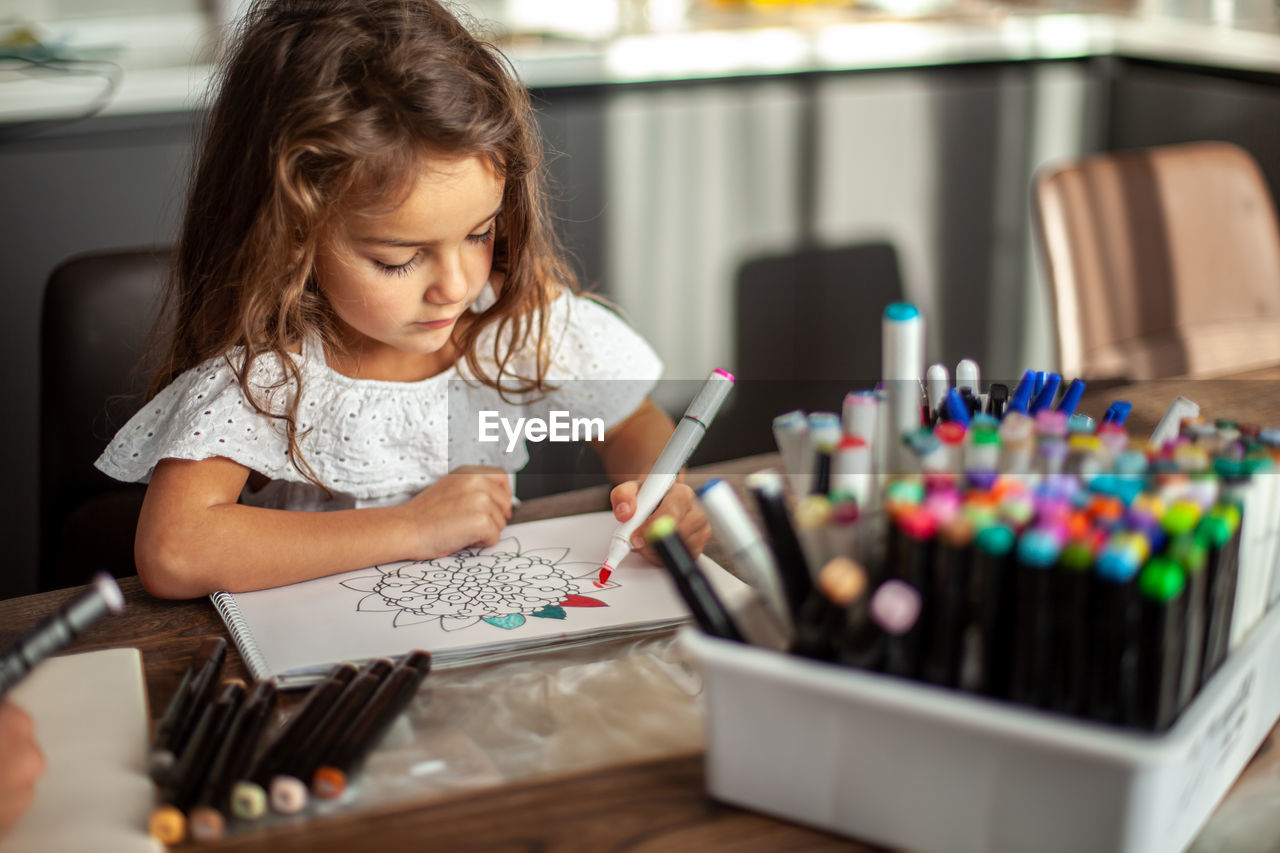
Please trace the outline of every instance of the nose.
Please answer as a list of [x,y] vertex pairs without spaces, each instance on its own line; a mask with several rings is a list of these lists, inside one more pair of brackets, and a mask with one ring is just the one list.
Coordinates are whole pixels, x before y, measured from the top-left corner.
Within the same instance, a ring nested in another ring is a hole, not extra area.
[[425,296],[427,301],[437,304],[454,304],[464,301],[469,291],[469,287],[461,257],[457,252],[445,254],[441,259],[438,268],[438,274],[427,290]]

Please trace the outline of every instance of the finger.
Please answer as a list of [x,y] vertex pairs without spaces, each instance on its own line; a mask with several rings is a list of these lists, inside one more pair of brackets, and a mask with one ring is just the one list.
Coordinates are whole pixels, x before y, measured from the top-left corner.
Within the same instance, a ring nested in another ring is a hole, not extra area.
[[627,481],[615,487],[610,494],[611,505],[616,519],[621,522],[627,521],[634,515],[636,496],[638,492],[638,483],[634,481]]
[[481,485],[486,495],[499,509],[504,518],[510,518],[513,503],[508,480],[504,475],[502,483],[496,483],[491,480]]

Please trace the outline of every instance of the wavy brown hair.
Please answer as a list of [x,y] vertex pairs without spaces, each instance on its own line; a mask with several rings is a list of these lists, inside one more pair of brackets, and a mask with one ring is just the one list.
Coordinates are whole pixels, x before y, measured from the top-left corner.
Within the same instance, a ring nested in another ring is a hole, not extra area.
[[[301,374],[288,349],[312,333],[336,346],[334,319],[314,280],[314,258],[325,233],[346,216],[395,206],[406,195],[424,154],[485,157],[504,180],[503,203],[496,223],[493,267],[505,278],[496,302],[458,333],[457,344],[474,376],[505,393],[544,391],[547,366],[547,307],[558,285],[578,290],[551,225],[541,140],[527,93],[498,49],[474,37],[444,6],[432,0],[259,0],[248,11],[218,68],[216,101],[206,119],[165,305],[175,321],[151,389],[153,394],[191,367],[241,346],[244,358],[232,364],[247,399],[260,411],[284,422],[292,462],[306,478],[322,486],[298,448],[297,392],[284,411],[272,410],[248,380],[256,359],[276,357],[286,370],[285,382],[300,390]],[[537,354],[535,376],[517,376],[510,367],[513,354],[532,344]],[[476,347],[480,333],[495,323],[492,376]]]

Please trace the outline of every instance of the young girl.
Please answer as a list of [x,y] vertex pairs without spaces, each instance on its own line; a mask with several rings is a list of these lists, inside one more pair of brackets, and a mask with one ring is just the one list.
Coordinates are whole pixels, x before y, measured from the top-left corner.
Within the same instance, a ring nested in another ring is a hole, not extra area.
[[[672,421],[645,396],[662,369],[652,350],[612,312],[579,295],[550,228],[539,138],[527,95],[495,49],[474,39],[436,0],[281,0],[252,7],[225,62],[191,190],[166,307],[177,321],[149,403],[117,434],[96,465],[115,479],[149,482],[134,544],[139,577],[153,595],[177,598],[269,587],[399,559],[427,559],[498,540],[512,508],[511,474],[528,460],[523,445],[508,455],[506,440],[482,445],[455,424],[473,423],[478,410],[499,409],[512,420],[522,412],[558,410],[603,420],[606,430],[596,446],[613,481],[612,504],[619,522],[631,517],[638,484],[673,430]],[[710,531],[687,485],[676,485],[655,514],[675,515],[692,550],[701,552]]]

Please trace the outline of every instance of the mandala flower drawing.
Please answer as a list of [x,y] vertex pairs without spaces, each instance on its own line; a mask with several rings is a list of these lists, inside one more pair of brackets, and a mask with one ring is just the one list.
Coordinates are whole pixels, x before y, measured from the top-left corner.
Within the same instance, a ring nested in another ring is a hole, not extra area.
[[544,548],[522,551],[518,540],[508,537],[489,549],[470,548],[432,560],[396,563],[374,568],[375,573],[342,580],[341,586],[365,594],[357,604],[356,611],[393,613],[393,627],[435,622],[445,631],[455,631],[483,623],[506,630],[518,628],[530,618],[566,619],[571,608],[609,606],[594,594],[619,587],[601,574],[600,565],[586,562],[566,562],[568,548]]

